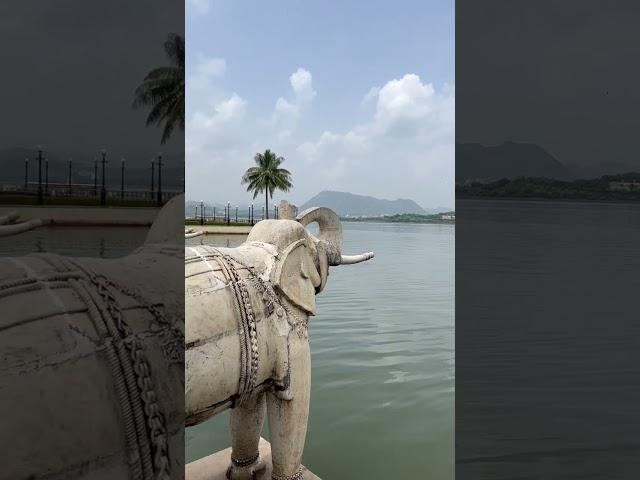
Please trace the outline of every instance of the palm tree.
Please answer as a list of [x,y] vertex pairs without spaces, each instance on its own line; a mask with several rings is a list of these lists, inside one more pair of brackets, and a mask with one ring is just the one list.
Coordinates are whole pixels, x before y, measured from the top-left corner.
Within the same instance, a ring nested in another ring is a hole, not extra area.
[[248,184],[247,191],[253,191],[253,198],[255,199],[259,193],[265,192],[265,206],[266,218],[269,219],[268,199],[272,197],[275,190],[289,191],[292,186],[291,179],[291,173],[287,170],[279,167],[285,159],[278,155],[268,149],[263,153],[255,153],[254,160],[257,166],[249,168],[242,177],[242,184]]
[[164,50],[170,62],[170,66],[159,67],[149,72],[135,91],[134,108],[139,108],[143,106],[150,106],[151,110],[147,116],[146,125],[149,126],[154,124],[159,126],[164,123],[161,143],[165,143],[170,137],[177,125],[184,132],[185,103],[185,61],[184,38],[178,34],[170,33],[164,44]]

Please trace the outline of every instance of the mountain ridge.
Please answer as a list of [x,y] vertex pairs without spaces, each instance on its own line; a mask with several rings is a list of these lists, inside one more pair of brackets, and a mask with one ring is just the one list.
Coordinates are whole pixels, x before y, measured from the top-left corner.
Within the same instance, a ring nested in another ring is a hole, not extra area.
[[507,141],[499,145],[488,146],[477,143],[456,143],[456,180],[461,181],[473,179],[496,180],[504,178],[511,179],[519,177],[540,177],[553,178],[561,180],[568,180],[575,177],[569,169],[543,148],[536,144],[530,143],[519,143]]
[[423,214],[431,213],[432,210],[427,211],[413,200],[400,198],[394,200],[382,199],[370,196],[354,194],[349,192],[344,192],[329,190],[323,190],[298,207],[300,211],[313,207],[322,206],[327,207],[331,209],[341,216],[377,216],[414,213],[415,214]]

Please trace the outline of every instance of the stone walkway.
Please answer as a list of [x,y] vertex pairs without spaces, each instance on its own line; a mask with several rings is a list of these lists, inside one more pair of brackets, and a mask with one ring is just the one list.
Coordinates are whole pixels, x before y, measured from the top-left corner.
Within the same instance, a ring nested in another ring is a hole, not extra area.
[[252,227],[251,225],[241,226],[213,225],[185,225],[185,231],[191,229],[195,232],[203,231],[206,234],[239,234],[246,235],[250,232]]
[[12,205],[0,205],[0,217],[11,212],[18,212],[21,221],[36,219],[41,219],[57,225],[76,225],[127,226],[150,226],[158,213],[160,209],[151,207],[107,207],[85,206],[34,206]]

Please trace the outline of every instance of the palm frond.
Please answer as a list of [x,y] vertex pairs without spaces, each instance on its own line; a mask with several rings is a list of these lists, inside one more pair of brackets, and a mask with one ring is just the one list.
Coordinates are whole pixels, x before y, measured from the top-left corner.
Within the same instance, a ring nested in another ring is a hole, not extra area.
[[183,36],[171,32],[164,44],[165,52],[172,66],[166,66],[155,68],[148,73],[134,92],[132,108],[151,107],[145,124],[160,126],[164,125],[161,139],[161,143],[165,143],[177,127],[184,132],[185,117],[184,84],[184,62],[185,54]]

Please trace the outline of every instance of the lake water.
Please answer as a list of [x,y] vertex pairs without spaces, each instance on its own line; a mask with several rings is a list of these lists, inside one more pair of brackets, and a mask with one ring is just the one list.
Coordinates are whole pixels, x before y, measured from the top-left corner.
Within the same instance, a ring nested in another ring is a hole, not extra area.
[[[640,265],[640,205],[520,201],[457,200],[456,288],[456,477],[462,479],[598,479],[637,478],[640,471],[640,442],[638,438],[638,407],[640,403],[640,325],[637,305]],[[625,470],[634,465],[632,476]]]
[[149,227],[118,227],[84,226],[79,227],[65,226],[47,226],[38,228],[16,235],[0,237],[0,256],[23,256],[32,253],[41,253],[46,252],[69,256],[78,256],[109,258],[121,257],[142,246],[149,230]]
[[[412,478],[446,480],[454,478],[454,271],[455,227],[448,225],[428,225],[353,223],[344,222],[344,254],[374,251],[376,256],[372,261],[356,265],[332,267],[326,289],[317,297],[318,315],[310,320],[310,337],[312,356],[312,385],[310,418],[303,463],[323,479],[389,479]],[[229,446],[228,411],[202,424],[186,430],[186,460],[191,461]],[[235,246],[245,240],[243,236],[204,236],[186,240],[188,244],[210,243],[220,246]]]

